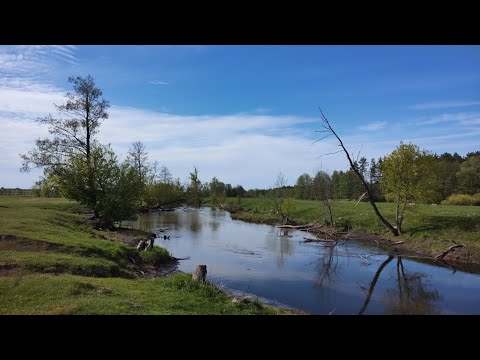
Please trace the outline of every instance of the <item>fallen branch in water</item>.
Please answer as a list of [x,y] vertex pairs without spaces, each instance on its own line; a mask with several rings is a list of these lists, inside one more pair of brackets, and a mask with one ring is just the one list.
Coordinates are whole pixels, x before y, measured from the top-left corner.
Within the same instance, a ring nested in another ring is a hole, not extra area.
[[455,244],[455,245],[450,246],[448,249],[443,252],[439,254],[434,258],[438,259],[442,259],[449,253],[453,251],[457,248],[464,247],[464,245],[459,244],[452,240]]
[[275,227],[280,228],[299,229],[307,228],[311,227],[315,225],[313,222],[312,224],[302,225],[278,225]]
[[174,260],[185,260],[190,259],[190,256],[182,258],[177,258],[172,256],[170,257]]
[[331,243],[335,242],[335,240],[319,239],[318,238],[316,239],[304,237],[304,241],[303,241],[304,243],[315,242],[326,242]]

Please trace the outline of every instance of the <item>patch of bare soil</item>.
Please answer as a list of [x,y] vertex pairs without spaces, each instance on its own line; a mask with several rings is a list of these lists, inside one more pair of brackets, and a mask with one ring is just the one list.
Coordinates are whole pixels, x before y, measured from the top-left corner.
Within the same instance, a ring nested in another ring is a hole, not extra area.
[[178,260],[173,260],[159,266],[148,265],[144,265],[140,266],[135,270],[133,272],[137,277],[142,278],[151,278],[168,276],[174,274],[182,272],[178,268]]
[[101,230],[95,230],[92,235],[105,239],[112,241],[119,242],[125,245],[132,246],[136,247],[140,240],[149,238],[150,233],[144,231],[133,229],[125,229],[117,229],[113,231],[104,230],[100,231]]
[[38,251],[53,250],[58,247],[54,244],[47,243],[42,241],[29,239],[15,236],[16,235],[0,235],[0,250],[28,251]]
[[14,264],[1,264],[0,262],[0,277],[5,276],[12,276],[18,273],[18,267]]

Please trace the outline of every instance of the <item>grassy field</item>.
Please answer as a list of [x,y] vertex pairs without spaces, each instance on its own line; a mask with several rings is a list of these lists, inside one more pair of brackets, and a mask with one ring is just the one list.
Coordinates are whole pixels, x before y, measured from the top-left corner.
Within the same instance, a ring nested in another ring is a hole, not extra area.
[[[211,285],[192,282],[190,274],[178,274],[162,278],[148,279],[135,278],[134,270],[144,262],[159,264],[170,259],[167,250],[158,247],[147,257],[142,257],[134,247],[106,239],[102,231],[94,230],[86,218],[72,212],[82,210],[77,203],[61,199],[0,196],[0,314],[277,314],[286,312],[255,303],[232,303],[231,299]],[[135,265],[129,258],[137,259]]]
[[[449,246],[453,244],[450,240],[454,240],[466,246],[466,247],[455,252],[465,261],[480,262],[480,206],[417,205],[413,210],[406,213],[403,228],[404,234],[402,238],[409,249],[418,250],[429,254],[445,250]],[[357,205],[355,201],[347,201],[339,200],[334,203],[334,221],[341,226],[350,225],[354,232],[366,232],[381,235],[386,238],[393,239],[390,233],[375,215],[369,203],[362,202]],[[232,218],[253,222],[278,223],[280,219],[273,213],[271,200],[263,198],[245,198],[241,200],[241,210],[233,213]],[[290,220],[300,224],[322,221],[325,217],[321,202],[306,200],[294,200],[294,209],[289,217]],[[395,212],[393,204],[387,203],[377,203],[378,207],[383,216],[393,223],[395,218]],[[238,209],[238,200],[233,198],[228,198],[227,202],[231,208]]]

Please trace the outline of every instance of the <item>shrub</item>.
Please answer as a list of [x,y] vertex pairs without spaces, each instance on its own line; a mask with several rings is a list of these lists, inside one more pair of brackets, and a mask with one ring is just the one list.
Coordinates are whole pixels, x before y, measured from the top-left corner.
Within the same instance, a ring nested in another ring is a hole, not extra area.
[[159,265],[163,263],[164,263],[170,259],[170,255],[166,249],[165,248],[157,247],[152,247],[154,248],[150,251],[142,251],[139,253],[141,258],[144,263],[152,265]]
[[440,204],[445,205],[459,205],[476,206],[480,206],[480,193],[478,193],[473,195],[459,194],[454,194],[450,196]]

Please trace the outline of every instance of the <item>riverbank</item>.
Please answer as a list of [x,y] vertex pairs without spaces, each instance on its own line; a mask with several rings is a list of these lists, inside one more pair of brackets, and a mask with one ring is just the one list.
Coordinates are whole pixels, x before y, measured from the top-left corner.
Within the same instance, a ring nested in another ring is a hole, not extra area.
[[[480,265],[480,207],[470,206],[420,205],[405,214],[404,233],[402,237],[394,237],[376,217],[369,203],[349,201],[340,200],[335,202],[333,206],[334,220],[340,229],[349,229],[347,238],[371,243],[375,246],[379,243],[397,253],[413,254],[419,256],[434,258],[446,250],[456,242],[464,246],[447,254],[443,259],[448,262]],[[224,208],[230,211],[233,219],[256,223],[279,224],[280,218],[273,213],[271,200],[263,198],[243,198],[239,204],[237,198],[228,198]],[[293,200],[293,207],[289,220],[295,224],[306,224],[323,221],[325,216],[321,202],[306,200]],[[387,203],[377,203],[379,210],[389,220],[394,219],[394,205]],[[391,243],[402,241],[404,243],[391,247]]]
[[149,235],[141,231],[125,229],[114,231],[95,230],[77,203],[61,199],[2,196],[0,202],[0,314],[283,314],[289,312],[252,302],[236,302],[212,285],[191,281],[191,274],[176,274],[176,262],[165,249],[156,246],[152,252],[137,251],[135,246],[141,238]]

